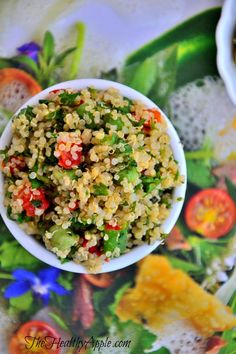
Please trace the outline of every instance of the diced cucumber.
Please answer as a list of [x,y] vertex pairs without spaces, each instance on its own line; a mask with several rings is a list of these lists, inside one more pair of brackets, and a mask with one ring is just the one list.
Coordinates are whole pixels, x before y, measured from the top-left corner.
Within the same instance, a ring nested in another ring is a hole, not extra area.
[[63,252],[66,251],[70,252],[71,247],[75,245],[76,244],[78,240],[78,236],[76,235],[69,229],[63,230],[60,226],[54,225],[49,230],[50,233],[52,233],[52,237],[48,240],[52,248],[56,247],[58,250]]
[[125,178],[127,178],[128,182],[133,183],[131,182],[135,182],[138,179],[139,175],[139,174],[136,167],[129,167],[120,171],[118,175],[119,175],[119,181],[121,181]]
[[119,248],[121,253],[125,251],[127,244],[127,230],[120,230],[122,231],[114,230],[108,230],[104,232],[108,237],[108,239],[106,241],[104,238],[104,251],[107,252],[114,252],[115,248]]

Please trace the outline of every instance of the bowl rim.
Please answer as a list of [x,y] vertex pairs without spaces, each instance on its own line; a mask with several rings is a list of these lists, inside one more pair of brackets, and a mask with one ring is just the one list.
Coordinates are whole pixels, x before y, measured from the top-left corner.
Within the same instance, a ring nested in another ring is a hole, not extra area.
[[229,95],[234,104],[236,104],[236,64],[233,59],[232,52],[232,42],[233,34],[236,28],[236,16],[234,16],[236,9],[236,4],[235,0],[226,0],[223,6],[221,16],[216,29],[217,60],[217,64],[218,70],[226,86]]
[[[184,182],[179,186],[175,187],[173,194],[173,200],[169,216],[161,226],[163,233],[169,233],[175,224],[180,214],[185,198],[187,175],[186,163],[182,144],[174,127],[165,114],[156,104],[139,92],[129,87],[119,83],[107,80],[90,78],[88,79],[82,79],[66,81],[52,86],[42,91],[31,98],[20,107],[12,117],[16,116],[21,110],[29,105],[36,105],[40,99],[45,98],[50,91],[58,89],[66,89],[79,90],[88,87],[93,87],[99,90],[105,90],[112,87],[118,89],[122,95],[133,100],[138,100],[145,104],[148,108],[155,108],[159,110],[167,122],[167,132],[170,137],[170,143],[175,159],[178,161],[180,174],[184,176]],[[22,230],[17,222],[10,220],[7,216],[6,208],[3,203],[4,197],[4,187],[3,183],[4,179],[2,172],[0,174],[0,213],[6,225],[16,240],[31,254],[42,261],[50,265],[63,270],[78,273],[89,273],[87,269],[82,265],[71,261],[62,264],[54,253],[46,249],[46,247],[38,242],[33,237]],[[111,259],[108,263],[104,263],[101,268],[96,274],[114,271],[128,266],[138,261],[150,253],[163,242],[158,240],[151,245],[143,244],[145,245],[136,246],[127,253],[116,258]],[[11,119],[4,130],[0,139],[0,149],[4,148],[10,143],[12,135],[11,129],[12,119]],[[177,198],[182,198],[182,200],[177,200]]]

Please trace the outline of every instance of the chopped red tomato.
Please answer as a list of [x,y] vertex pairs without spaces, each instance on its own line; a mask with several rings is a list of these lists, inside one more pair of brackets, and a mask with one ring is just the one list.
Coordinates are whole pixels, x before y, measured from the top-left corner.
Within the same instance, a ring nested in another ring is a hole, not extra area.
[[225,235],[231,230],[235,223],[236,208],[234,202],[227,192],[223,190],[215,188],[203,190],[195,194],[189,201],[185,210],[185,217],[186,223],[191,230],[195,231],[204,236],[210,238],[215,239],[221,237]]
[[111,226],[113,225],[107,224],[105,226],[105,230],[117,230],[118,231],[122,229],[119,225]]
[[82,161],[82,144],[80,144],[72,143],[69,151],[66,151],[64,142],[60,142],[57,146],[57,151],[58,151],[60,155],[58,164],[65,169],[70,169],[74,167],[79,166]]
[[[90,246],[92,247],[88,248],[89,253],[94,254],[95,252],[97,256],[101,256],[102,253],[98,247],[99,246]],[[88,242],[88,240],[84,239],[82,245],[82,247],[86,248],[85,247],[87,246]]]
[[[77,210],[78,209],[80,204],[79,201],[75,201],[77,202],[74,202],[74,206],[72,207],[73,206],[69,206],[69,210],[72,211]],[[71,205],[71,204],[72,203],[68,204]]]
[[114,278],[109,274],[108,273],[104,273],[102,274],[95,274],[97,275],[89,274],[83,274],[82,276],[91,284],[97,287],[102,288],[106,288],[110,286],[113,282]]
[[[154,121],[158,122],[159,124],[162,121],[161,114],[158,110],[154,109],[149,109],[146,111],[153,113],[154,117]],[[150,115],[150,117],[145,123],[144,121],[143,127],[144,131],[149,132],[151,128],[152,117]]]
[[20,171],[23,171],[26,166],[26,163],[24,157],[20,156],[12,156],[6,164],[3,160],[3,164],[2,162],[3,167],[8,166],[11,174],[13,175]]
[[22,206],[25,211],[27,216],[32,217],[33,217],[37,215],[37,211],[36,210],[38,209],[44,212],[49,206],[49,202],[47,200],[45,196],[44,190],[40,188],[41,189],[32,189],[29,187],[24,187],[24,188],[20,190],[17,196],[17,199],[19,199],[23,201],[23,202]]
[[54,93],[55,94],[65,89],[62,88],[60,89],[55,89],[49,92],[50,93]]
[[[57,345],[53,343],[54,338],[59,340],[60,336],[57,332],[52,326],[45,322],[41,321],[30,321],[23,324],[16,333],[11,337],[9,345],[9,354],[19,354],[32,353],[45,354],[49,353],[49,349],[46,348],[50,346],[50,354],[58,354],[61,352],[61,348],[57,348]],[[47,341],[47,345],[39,345],[37,338],[43,340]]]
[[98,257],[102,255],[102,253],[98,247],[97,246],[93,246],[88,249],[89,253],[94,254],[95,253]]
[[85,247],[87,246],[88,240],[84,239],[82,243],[82,247],[86,248]]

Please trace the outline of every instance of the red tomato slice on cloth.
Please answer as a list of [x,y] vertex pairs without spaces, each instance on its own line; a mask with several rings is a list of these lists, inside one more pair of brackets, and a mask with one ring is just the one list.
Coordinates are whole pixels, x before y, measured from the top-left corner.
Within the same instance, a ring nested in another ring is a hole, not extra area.
[[[54,339],[58,341],[60,336],[54,328],[50,325],[45,322],[39,321],[30,321],[23,324],[16,333],[11,337],[9,345],[9,354],[29,354],[33,353],[42,354],[59,354],[61,350],[52,342]],[[37,345],[37,337],[45,341],[45,345],[41,344],[42,345]]]
[[230,231],[235,224],[235,218],[236,212],[235,203],[227,192],[223,190],[215,188],[203,190],[195,194],[189,201],[185,210],[185,219],[186,223],[190,229],[208,238],[216,239],[225,235]]

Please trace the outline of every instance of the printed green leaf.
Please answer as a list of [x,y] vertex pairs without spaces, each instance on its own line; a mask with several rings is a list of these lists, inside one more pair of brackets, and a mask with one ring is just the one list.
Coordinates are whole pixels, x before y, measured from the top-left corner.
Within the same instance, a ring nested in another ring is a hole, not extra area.
[[32,305],[33,299],[31,291],[28,291],[28,292],[18,297],[10,298],[9,303],[10,301],[10,306],[15,308],[16,310],[21,311],[27,311],[30,307]]
[[[138,62],[125,66],[124,67],[122,70],[121,75],[121,82],[127,84],[125,85],[131,86],[131,83],[134,77],[136,72],[140,66],[140,63],[142,62]],[[106,79],[106,76],[102,77],[102,78]],[[108,78],[109,80],[109,75]]]
[[168,98],[170,94],[173,90],[175,85],[176,68],[177,54],[178,45],[174,45],[157,53],[145,59],[144,61],[125,66],[122,72],[121,77],[123,82],[128,85],[146,95],[156,103],[162,108],[166,106]]
[[203,268],[202,267],[197,265],[193,263],[188,262],[179,258],[168,256],[168,259],[173,267],[176,268],[183,270],[185,272],[193,274],[194,273],[201,273],[203,272]]
[[188,237],[188,241],[192,247],[196,259],[196,263],[200,266],[208,265],[214,258],[219,257],[223,254],[224,250],[225,250],[224,245],[220,245],[222,244],[216,240],[209,240],[198,237],[193,235]]
[[161,347],[161,348],[155,351],[151,352],[148,353],[150,354],[171,354],[171,353],[167,348],[163,347]]
[[76,47],[72,47],[74,48],[70,48],[57,55],[55,58],[55,65],[60,66],[66,58],[66,57],[72,53],[76,50]]
[[109,310],[113,316],[115,316],[115,312],[118,305],[121,300],[122,297],[127,290],[131,287],[131,283],[129,282],[127,283],[126,283],[118,289],[114,296],[114,302],[109,306]]
[[203,160],[198,159],[200,160],[187,160],[187,174],[188,182],[189,182],[195,185],[200,188],[208,188],[212,186],[216,183],[216,179],[211,173],[211,168],[209,164],[208,164]]
[[26,65],[27,69],[29,69],[36,75],[40,74],[39,73],[39,69],[35,61],[31,58],[25,55],[20,55],[12,58],[12,60],[18,63]]
[[12,240],[12,236],[8,229],[6,227],[4,222],[3,221],[1,215],[0,218],[0,245],[5,241],[7,241]]
[[138,324],[131,321],[130,321],[123,323],[119,323],[118,327],[120,335],[120,339],[131,339],[131,345],[129,349],[129,353],[131,354],[144,353],[147,349],[151,349],[152,345],[156,339],[156,335],[152,333],[148,330],[141,324]]
[[164,109],[167,105],[168,99],[175,87],[177,67],[177,56],[178,46],[174,45],[158,53],[157,54],[157,72],[156,79],[151,89],[148,94],[148,97],[157,104],[160,108]]
[[12,116],[12,112],[11,112],[7,110],[3,107],[0,106],[0,134],[2,133],[5,128],[5,127]]
[[114,282],[111,286],[103,290],[98,291],[94,292],[93,298],[94,308],[96,313],[96,317],[94,322],[91,328],[88,332],[89,335],[101,336],[106,334],[111,324],[112,319],[116,317],[115,313],[115,309],[120,299],[123,294],[131,284],[124,279],[120,278]]
[[43,43],[43,49],[42,51],[43,57],[46,63],[49,63],[53,56],[54,56],[55,48],[55,43],[54,38],[51,32],[49,31],[47,31],[44,36]]
[[38,259],[34,257],[29,253],[22,247],[20,245],[17,241],[4,241],[0,247],[0,260],[1,268],[6,271],[11,271],[15,269],[15,268],[19,268],[21,267],[26,269],[33,270],[37,268],[42,264]]
[[158,70],[156,56],[155,56],[148,58],[144,61],[138,66],[130,83],[130,86],[135,89],[144,94],[144,95],[148,95],[148,94],[155,82],[155,81],[157,74],[157,68]]
[[69,73],[69,79],[75,79],[78,75],[79,66],[81,59],[84,46],[85,34],[85,24],[81,22],[78,22],[76,25],[77,35],[76,48],[72,57],[71,62]]
[[48,314],[54,321],[59,327],[66,331],[69,331],[69,329],[63,318],[57,314],[53,312],[49,312]]
[[178,87],[203,76],[208,75],[217,75],[216,61],[215,58],[216,53],[215,34],[215,29],[220,16],[221,8],[217,7],[205,11],[191,18],[161,35],[129,55],[126,61],[126,65],[130,66],[135,63],[142,62],[147,58],[175,44],[179,45],[177,63],[176,87]]
[[1,58],[0,56],[0,69],[6,68],[14,66],[12,60],[7,58]]
[[228,192],[231,197],[234,201],[236,204],[236,185],[227,177],[225,177],[225,180]]

